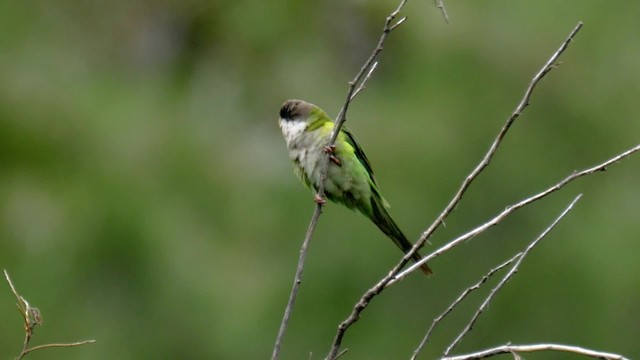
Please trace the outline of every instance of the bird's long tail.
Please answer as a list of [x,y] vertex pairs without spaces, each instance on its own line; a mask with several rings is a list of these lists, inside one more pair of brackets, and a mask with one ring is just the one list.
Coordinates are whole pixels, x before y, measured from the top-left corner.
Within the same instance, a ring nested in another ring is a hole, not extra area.
[[[413,245],[408,240],[391,217],[386,210],[381,198],[376,199],[375,195],[371,200],[372,210],[372,219],[379,229],[389,237],[404,253],[408,253],[412,249]],[[432,271],[425,262],[420,268],[427,275],[431,275]],[[421,260],[423,258],[417,253],[411,258],[416,262]]]

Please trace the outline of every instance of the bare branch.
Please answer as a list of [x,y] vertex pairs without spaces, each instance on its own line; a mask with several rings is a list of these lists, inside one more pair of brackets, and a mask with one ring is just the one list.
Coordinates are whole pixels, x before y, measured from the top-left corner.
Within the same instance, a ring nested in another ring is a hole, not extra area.
[[96,340],[85,340],[83,341],[76,342],[70,343],[54,343],[36,346],[30,348],[23,352],[23,355],[26,355],[31,352],[42,349],[46,348],[61,347],[72,347],[79,346],[96,342]]
[[[336,119],[334,127],[327,145],[334,145],[341,128],[346,120],[346,115],[349,105],[365,86],[366,83],[377,66],[377,57],[383,49],[384,44],[389,34],[406,20],[405,17],[394,23],[394,21],[408,0],[402,0],[398,6],[387,18],[380,38],[376,46],[353,80],[349,82],[349,86],[345,101]],[[301,284],[306,256],[310,242],[316,227],[323,208],[323,203],[317,202],[301,248],[297,267],[290,295],[274,346],[271,359],[275,360],[279,358],[280,350],[293,309],[299,288]],[[325,195],[325,185],[330,159],[330,154],[327,154],[322,165],[320,185],[317,192],[317,198],[324,199]],[[333,357],[337,357],[337,350]]]
[[[370,77],[365,74],[374,71],[370,68],[375,67],[376,60],[379,54],[384,48],[384,44],[389,34],[405,21],[407,17],[404,17],[397,22],[393,23],[399,13],[406,4],[408,0],[402,0],[398,6],[387,18],[377,45],[374,49],[370,56],[365,62],[353,80],[349,82],[349,86],[346,98],[344,103],[336,118],[334,128],[328,145],[334,144],[340,130],[346,119],[346,115],[349,106],[355,96],[357,87],[363,87]],[[317,194],[324,198],[324,183],[329,162],[329,154],[325,159],[325,164],[320,188]]]
[[464,242],[469,240],[500,222],[509,215],[516,210],[549,195],[554,192],[559,190],[569,183],[581,177],[605,170],[612,165],[640,150],[640,143],[634,147],[609,159],[598,165],[583,170],[578,172],[574,172],[559,182],[543,191],[509,206],[499,214],[487,222],[449,242],[437,250],[426,256],[420,261],[413,264],[405,270],[398,274],[391,280],[387,283],[390,285],[404,278],[405,276],[414,271],[423,263],[425,263],[439,256]]
[[572,353],[598,359],[615,360],[630,360],[622,355],[596,351],[575,346],[570,346],[558,344],[534,344],[532,345],[505,345],[490,349],[468,354],[450,357],[445,357],[440,360],[467,360],[488,358],[496,355],[509,353],[514,354],[526,352],[553,351]]
[[444,5],[443,0],[435,0],[435,4],[437,8],[439,8],[443,16],[446,23],[449,23],[449,17],[446,9]]
[[415,360],[428,341],[435,327],[459,304],[472,292],[480,288],[484,284],[496,273],[516,260],[524,253],[520,252],[511,258],[493,269],[483,277],[480,281],[464,290],[452,304],[441,314],[433,320],[432,324],[421,342],[412,355],[411,360]]
[[279,330],[272,355],[272,360],[278,359],[282,343],[293,309],[297,295],[302,279],[306,257],[311,239],[322,211],[322,204],[316,204],[314,211],[301,248],[294,281],[282,321]]
[[[553,67],[558,58],[565,50],[582,26],[582,21],[578,24],[542,68],[534,77],[526,90],[523,98],[511,116],[504,125],[486,154],[476,167],[463,182],[460,188],[448,205],[433,223],[421,236],[414,246],[390,272],[374,286],[367,291],[356,304],[347,318],[339,326],[327,359],[333,360],[339,349],[346,330],[358,320],[362,311],[366,308],[372,299],[384,290],[388,283],[395,279],[400,271],[426,242],[434,232],[444,221],[457,205],[472,182],[489,164],[507,132],[529,103],[532,92],[537,84]],[[388,17],[386,28],[390,22]],[[420,263],[426,263],[427,258]]]
[[449,345],[444,354],[446,356],[450,354],[450,353],[471,330],[481,313],[485,311],[494,297],[502,288],[517,272],[521,263],[532,249],[569,213],[575,204],[582,196],[582,193],[576,197],[560,215],[531,243],[527,247],[510,270],[489,294],[473,316],[463,330],[450,345]]
[[414,246],[413,249],[404,256],[402,266],[408,262],[413,256],[426,242],[436,230],[456,207],[471,184],[484,169],[488,166],[511,126],[522,113],[529,104],[531,96],[536,86],[544,76],[550,72],[556,65],[558,59],[572,41],[584,24],[580,21],[560,46],[533,78],[526,89],[523,97],[510,117],[505,123],[487,152],[484,157],[472,172],[466,177],[458,191],[444,210],[433,223],[421,236]]

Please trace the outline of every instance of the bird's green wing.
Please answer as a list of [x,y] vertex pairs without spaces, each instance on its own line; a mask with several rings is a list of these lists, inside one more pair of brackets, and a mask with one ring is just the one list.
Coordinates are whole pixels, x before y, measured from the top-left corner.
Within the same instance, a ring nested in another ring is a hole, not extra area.
[[345,139],[353,148],[356,156],[360,163],[364,166],[367,171],[369,175],[372,192],[377,197],[384,208],[390,208],[389,203],[383,198],[379,192],[378,187],[374,175],[372,167],[369,161],[361,147],[359,146],[351,132],[345,128],[343,128],[342,131],[345,135]]
[[369,161],[361,147],[357,143],[352,133],[343,126],[342,131],[345,135],[345,139],[354,149],[355,154],[360,163],[364,166],[368,173],[374,185],[376,185],[376,182],[374,176],[373,170]]

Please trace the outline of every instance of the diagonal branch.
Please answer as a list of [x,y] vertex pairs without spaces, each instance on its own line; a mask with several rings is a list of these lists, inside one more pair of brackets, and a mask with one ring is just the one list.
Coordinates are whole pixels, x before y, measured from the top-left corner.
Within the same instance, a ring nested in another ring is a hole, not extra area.
[[551,351],[571,353],[598,359],[611,360],[630,360],[622,355],[597,351],[574,346],[570,346],[558,344],[544,344],[522,345],[512,345],[508,344],[490,349],[469,354],[443,358],[440,360],[464,360],[481,359],[503,354],[510,354],[526,352],[530,352]]
[[568,214],[572,210],[574,205],[582,197],[582,193],[576,197],[560,215],[531,243],[526,248],[511,269],[488,295],[463,330],[449,346],[444,353],[444,356],[448,356],[450,353],[471,330],[473,326],[479,317],[487,308],[494,297],[502,288],[517,272],[521,263],[533,248]]
[[543,198],[554,192],[559,190],[571,182],[581,177],[593,174],[597,172],[604,171],[610,166],[620,161],[636,152],[640,151],[640,143],[634,147],[609,159],[602,163],[578,172],[574,172],[559,182],[543,191],[536,194],[506,208],[499,214],[490,220],[470,231],[449,242],[440,248],[395,276],[388,282],[387,286],[391,285],[404,278],[405,276],[414,271],[423,263],[425,263],[441,255],[455,247],[473,238],[491,227],[496,225],[509,215],[518,209]]
[[438,9],[440,9],[441,12],[444,19],[446,23],[449,23],[449,17],[446,8],[445,8],[443,0],[435,0],[435,4]]
[[[336,140],[342,126],[346,120],[346,114],[350,104],[354,99],[364,88],[366,83],[369,79],[377,66],[377,57],[384,48],[384,44],[389,34],[405,21],[406,16],[395,22],[395,20],[399,13],[406,4],[408,0],[402,0],[398,6],[386,19],[382,33],[376,46],[353,80],[349,82],[349,86],[345,101],[336,119],[333,131],[332,131],[328,145],[333,145]],[[302,278],[308,247],[323,209],[323,205],[317,202],[302,245],[291,291],[275,343],[271,359],[275,360],[279,358],[280,350],[293,309]],[[329,161],[330,154],[327,154],[322,165],[320,186],[317,192],[317,197],[323,199],[325,195],[325,183],[330,160]]]
[[436,230],[456,207],[471,184],[477,177],[490,163],[498,148],[501,144],[509,129],[530,103],[531,95],[538,84],[551,70],[557,66],[556,62],[561,55],[572,41],[584,24],[580,21],[561,45],[540,70],[536,74],[530,82],[525,92],[523,97],[510,117],[505,123],[487,152],[484,157],[472,172],[466,177],[458,191],[447,206],[430,227],[423,233],[410,252],[404,257],[405,263],[409,261],[413,256],[426,242]]
[[[346,330],[358,320],[362,311],[366,308],[371,300],[385,289],[388,283],[392,281],[400,271],[426,242],[435,231],[455,208],[472,182],[489,164],[510,127],[529,104],[530,98],[536,86],[541,79],[556,66],[556,61],[569,45],[582,26],[582,22],[579,22],[562,44],[533,78],[528,86],[522,99],[511,116],[506,122],[486,154],[477,166],[465,179],[460,188],[448,205],[433,223],[421,236],[414,246],[386,276],[366,292],[356,304],[347,318],[338,327],[328,359],[334,359],[341,345]],[[421,263],[427,262],[426,257]]]

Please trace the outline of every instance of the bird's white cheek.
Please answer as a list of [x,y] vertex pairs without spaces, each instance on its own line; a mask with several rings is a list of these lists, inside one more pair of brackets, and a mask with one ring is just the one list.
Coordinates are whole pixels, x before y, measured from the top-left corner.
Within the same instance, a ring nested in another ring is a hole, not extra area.
[[304,131],[306,127],[306,123],[303,121],[295,121],[279,119],[279,124],[282,131],[284,137],[289,147],[293,145]]

